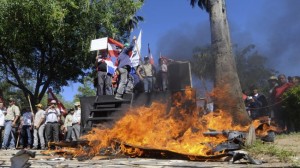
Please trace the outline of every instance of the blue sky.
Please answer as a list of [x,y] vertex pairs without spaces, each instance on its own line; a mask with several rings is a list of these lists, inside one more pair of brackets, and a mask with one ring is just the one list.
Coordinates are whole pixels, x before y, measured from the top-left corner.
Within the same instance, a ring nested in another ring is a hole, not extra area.
[[[226,0],[227,16],[230,27],[232,42],[242,48],[250,44],[256,45],[256,50],[268,58],[268,65],[273,68],[277,69],[280,73],[284,73],[288,76],[300,75],[299,69],[300,61],[300,10],[298,9],[300,5],[300,1],[296,0]],[[139,24],[138,28],[131,33],[137,36],[140,30],[142,30],[142,48],[141,55],[144,56],[148,54],[147,47],[149,42],[151,50],[156,62],[160,54],[179,60],[184,60],[191,56],[194,47],[210,44],[210,32],[209,17],[207,13],[198,7],[192,8],[189,4],[189,0],[145,0],[144,6],[138,11],[138,15],[143,16],[145,21]],[[74,84],[63,88],[63,95],[66,100],[71,101],[76,93],[78,84]]]

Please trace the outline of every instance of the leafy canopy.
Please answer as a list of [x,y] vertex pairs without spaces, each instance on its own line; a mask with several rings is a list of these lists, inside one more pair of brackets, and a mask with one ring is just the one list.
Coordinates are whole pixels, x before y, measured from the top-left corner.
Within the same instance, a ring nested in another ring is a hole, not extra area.
[[86,74],[86,70],[92,67],[94,59],[94,55],[89,52],[90,41],[96,38],[109,36],[122,41],[126,40],[129,36],[132,29],[137,26],[138,22],[144,19],[139,16],[135,16],[136,11],[143,5],[143,0],[103,0],[99,1],[81,0],[66,0],[62,1],[54,0],[0,0],[0,71],[6,81],[12,85],[21,89],[25,96],[29,95],[37,101],[41,100],[48,87],[52,87],[58,92],[62,86],[68,85],[68,81],[82,81],[82,77]]

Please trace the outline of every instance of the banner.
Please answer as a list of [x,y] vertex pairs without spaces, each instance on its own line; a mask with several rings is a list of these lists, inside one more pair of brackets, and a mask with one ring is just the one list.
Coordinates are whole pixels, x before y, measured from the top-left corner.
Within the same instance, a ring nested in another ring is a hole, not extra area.
[[140,29],[140,32],[136,41],[136,43],[132,52],[132,54],[130,58],[132,65],[132,67],[135,67],[139,65],[140,61],[141,46],[141,42],[142,32]]
[[91,41],[90,51],[94,51],[99,50],[107,49],[107,44],[108,38],[106,37],[104,38],[96,39]]
[[52,91],[51,87],[50,89],[49,87],[47,92],[48,94],[48,104],[50,104],[51,100],[55,100],[57,103],[57,108],[61,111],[61,115],[67,115],[68,112],[67,111],[63,104],[59,101]]

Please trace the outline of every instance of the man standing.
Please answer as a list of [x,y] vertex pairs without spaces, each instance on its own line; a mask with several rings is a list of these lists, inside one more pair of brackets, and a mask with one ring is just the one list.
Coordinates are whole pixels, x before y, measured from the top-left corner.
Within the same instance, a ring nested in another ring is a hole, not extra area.
[[75,111],[73,115],[72,125],[73,129],[72,134],[72,140],[75,141],[79,140],[80,135],[80,131],[81,115],[81,111],[80,102],[76,102],[74,105],[75,107]]
[[36,105],[37,111],[35,115],[34,122],[34,140],[33,149],[37,149],[38,147],[38,143],[40,142],[41,149],[44,150],[45,148],[45,140],[44,136],[45,124],[45,111],[43,110],[43,106],[42,104],[38,104]]
[[285,122],[287,122],[287,118],[286,114],[284,114],[282,103],[282,96],[288,89],[292,87],[293,84],[287,82],[286,76],[284,74],[280,74],[278,77],[278,86],[275,87],[272,93],[272,104],[274,104],[273,108],[274,114],[274,119],[275,121],[283,131],[285,129],[288,123]]
[[60,115],[61,115],[60,111],[57,107],[56,105],[56,101],[51,99],[50,106],[45,112],[46,123],[45,130],[46,138],[47,142],[53,142],[51,141],[58,142],[59,142],[59,129]]
[[33,121],[33,114],[30,110],[29,108],[26,108],[22,109],[22,115],[20,121],[21,119],[20,129],[21,127],[21,143],[20,147],[21,149],[27,145],[27,149],[31,149],[32,141],[32,137],[31,133]]
[[5,147],[5,149],[9,148],[10,149],[15,149],[15,139],[13,130],[16,125],[20,115],[20,111],[18,106],[15,105],[15,100],[12,98],[10,98],[9,101],[9,105],[5,114],[4,132],[4,136],[2,146],[3,150]]
[[119,100],[123,100],[122,96],[123,96],[128,80],[128,75],[131,69],[131,62],[129,54],[132,51],[135,44],[136,38],[136,36],[134,36],[132,41],[130,45],[127,43],[125,43],[124,47],[117,59],[118,63],[118,68],[117,70],[119,74],[119,79],[120,79],[116,95],[115,94],[115,99]]
[[103,55],[98,55],[96,58],[97,77],[98,81],[97,90],[97,95],[111,95],[113,94],[112,89],[112,75],[114,74],[108,73],[107,68],[108,68],[107,61],[110,61],[108,60],[107,59],[107,54],[105,53],[101,54]]
[[168,84],[167,75],[167,70],[168,72],[166,60],[162,58],[161,57],[159,61],[160,65],[161,81],[162,92],[163,91],[167,91]]
[[151,93],[153,89],[153,76],[155,73],[155,69],[153,65],[151,63],[150,65],[149,57],[145,56],[147,57],[144,57],[144,64],[139,66],[137,70],[137,73],[141,81],[143,81],[144,85],[144,91],[147,93]]
[[72,109],[69,109],[68,114],[65,119],[64,124],[64,128],[66,137],[65,138],[66,142],[71,142],[73,128],[72,126],[73,118],[74,110],[75,112],[74,108],[70,108]]

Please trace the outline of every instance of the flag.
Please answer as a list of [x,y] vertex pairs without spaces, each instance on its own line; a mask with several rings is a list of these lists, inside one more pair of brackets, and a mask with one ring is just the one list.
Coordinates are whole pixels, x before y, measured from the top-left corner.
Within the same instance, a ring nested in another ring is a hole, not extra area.
[[107,58],[105,61],[105,62],[107,65],[107,73],[113,75],[117,67],[115,66],[111,59]]
[[57,106],[58,108],[62,113],[62,115],[66,115],[67,113],[67,111],[63,104],[59,101],[52,91],[51,87],[50,89],[49,87],[47,92],[48,94],[48,104],[50,104],[51,100],[55,100],[57,102]]
[[154,65],[154,60],[151,52],[149,42],[148,44],[148,55],[150,63],[150,64]]
[[142,31],[140,30],[138,37],[136,41],[136,43],[134,47],[130,58],[132,66],[133,67],[135,67],[139,65],[140,61],[141,45],[141,43]]
[[124,47],[123,44],[111,38],[108,38],[107,45],[108,51],[108,55],[112,57],[118,57],[119,53],[117,49],[118,48],[122,48]]

